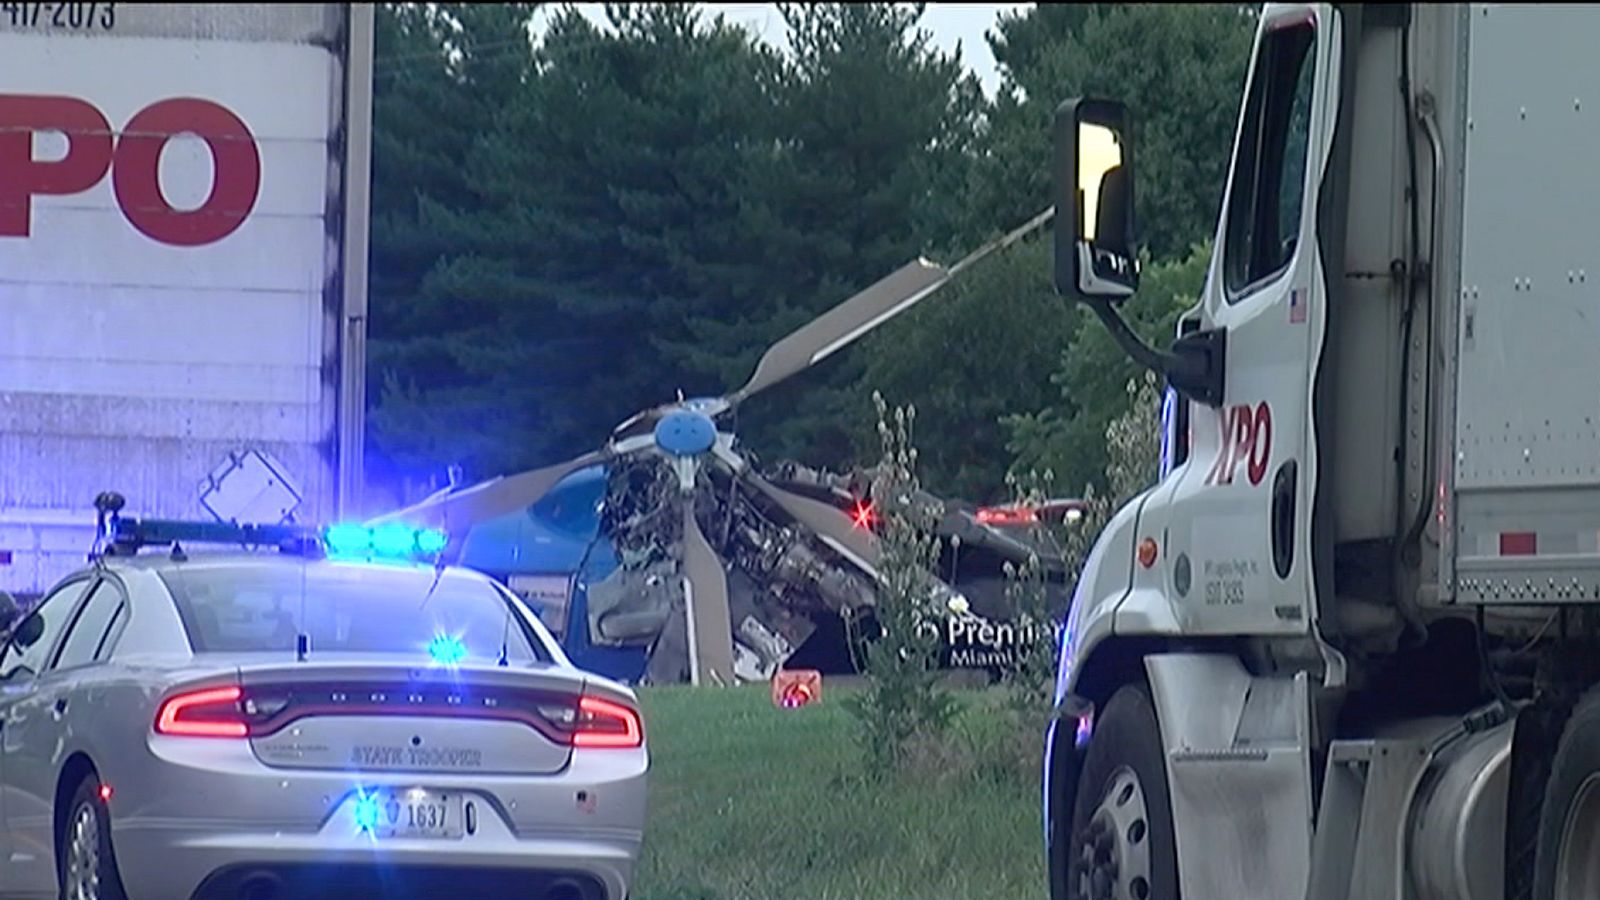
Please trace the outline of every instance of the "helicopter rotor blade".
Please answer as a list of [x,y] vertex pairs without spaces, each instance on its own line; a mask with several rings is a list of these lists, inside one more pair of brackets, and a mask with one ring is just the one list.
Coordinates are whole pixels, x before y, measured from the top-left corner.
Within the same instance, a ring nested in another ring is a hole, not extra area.
[[947,268],[921,258],[910,262],[792,332],[771,346],[762,357],[748,382],[727,398],[730,407],[801,372],[846,347],[879,326],[907,310],[945,284],[959,273],[994,252],[1010,245],[1045,225],[1055,214],[1051,206],[1007,234],[989,242]]
[[502,476],[446,494],[436,494],[410,507],[372,519],[366,524],[379,525],[396,521],[441,528],[447,532],[471,527],[485,521],[511,514],[535,504],[563,479],[574,472],[605,461],[612,455],[605,451],[593,451],[561,463],[508,476]]
[[950,274],[942,267],[919,257],[797,329],[771,346],[761,358],[749,381],[728,398],[734,405],[797,374],[845,347],[877,326],[909,308],[945,282]]
[[732,628],[726,574],[722,564],[701,530],[695,517],[693,494],[685,494],[682,499],[683,516],[682,565],[686,580],[685,611],[688,621],[692,683],[698,685],[734,685]]

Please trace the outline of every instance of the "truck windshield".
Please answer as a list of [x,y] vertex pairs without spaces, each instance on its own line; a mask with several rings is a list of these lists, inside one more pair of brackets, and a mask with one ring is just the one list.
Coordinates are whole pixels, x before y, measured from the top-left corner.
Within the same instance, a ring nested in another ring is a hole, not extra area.
[[409,654],[449,663],[497,663],[503,647],[508,665],[550,661],[549,654],[505,595],[480,580],[447,573],[435,583],[433,570],[320,561],[294,565],[272,562],[206,562],[160,573],[172,595],[195,653],[295,652],[299,634],[307,635],[310,652]]

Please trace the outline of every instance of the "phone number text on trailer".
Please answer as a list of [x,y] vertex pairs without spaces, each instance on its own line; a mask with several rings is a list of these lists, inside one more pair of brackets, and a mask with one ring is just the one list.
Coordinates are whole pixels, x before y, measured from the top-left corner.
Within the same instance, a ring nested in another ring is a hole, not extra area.
[[0,25],[8,24],[13,28],[42,28],[110,31],[116,27],[116,3],[110,2],[72,3],[0,3]]

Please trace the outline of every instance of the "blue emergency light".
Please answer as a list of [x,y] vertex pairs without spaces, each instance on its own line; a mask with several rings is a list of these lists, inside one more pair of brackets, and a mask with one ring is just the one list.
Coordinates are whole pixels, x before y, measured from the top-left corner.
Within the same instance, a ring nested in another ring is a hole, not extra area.
[[456,665],[466,657],[467,653],[466,647],[460,639],[447,635],[439,635],[432,640],[428,647],[429,655],[435,663],[448,666]]
[[394,524],[371,527],[355,524],[342,524],[329,527],[324,533],[323,539],[330,556],[347,557],[377,557],[394,559],[416,557],[432,557],[443,551],[448,541],[444,532],[427,529],[418,529],[399,524]]
[[381,808],[377,797],[369,795],[362,795],[357,799],[353,809],[353,816],[357,829],[363,832],[370,832],[376,829],[380,821]]

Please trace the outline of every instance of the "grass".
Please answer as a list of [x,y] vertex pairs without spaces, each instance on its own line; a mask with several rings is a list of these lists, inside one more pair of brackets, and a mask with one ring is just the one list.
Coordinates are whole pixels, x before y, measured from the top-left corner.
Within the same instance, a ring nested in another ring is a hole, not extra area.
[[773,707],[764,685],[729,689],[653,688],[641,692],[652,754],[649,824],[632,900],[999,900],[1036,900],[1045,896],[1037,775],[986,772],[984,742],[993,743],[995,711],[990,692],[963,692],[966,709],[958,725],[966,737],[920,757],[918,770],[879,785],[862,783],[852,720],[839,701],[849,690],[828,682],[821,703],[790,711]]

